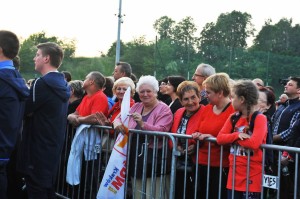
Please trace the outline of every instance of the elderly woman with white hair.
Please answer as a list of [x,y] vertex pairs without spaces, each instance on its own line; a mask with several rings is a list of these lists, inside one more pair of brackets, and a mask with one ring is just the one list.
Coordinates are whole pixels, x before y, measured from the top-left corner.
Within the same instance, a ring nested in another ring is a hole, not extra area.
[[[135,103],[130,110],[129,129],[145,130],[150,131],[165,132],[169,132],[172,125],[173,115],[169,107],[164,103],[157,99],[157,94],[159,90],[158,82],[154,76],[142,76],[138,81],[136,89],[139,95],[141,102]],[[129,175],[133,181],[135,176],[136,186],[134,190],[136,198],[140,198],[141,194],[150,194],[151,190],[151,186],[156,186],[156,193],[152,195],[158,196],[160,188],[159,184],[160,180],[156,179],[156,184],[151,182],[151,176],[153,152],[157,150],[154,147],[153,137],[148,136],[148,143],[146,143],[145,136],[141,134],[138,136],[134,132],[132,135],[129,162]],[[157,166],[156,174],[158,177],[161,173],[160,168],[161,168],[162,150],[162,141],[160,138],[156,146],[158,148],[157,153]],[[124,129],[120,122],[119,117],[115,119],[114,126],[115,130],[119,132],[124,132]],[[142,176],[143,172],[146,172],[147,182],[146,193],[142,193]],[[143,171],[144,154],[144,147],[148,146],[147,163],[147,171]],[[135,167],[135,161],[137,158],[137,164]]]

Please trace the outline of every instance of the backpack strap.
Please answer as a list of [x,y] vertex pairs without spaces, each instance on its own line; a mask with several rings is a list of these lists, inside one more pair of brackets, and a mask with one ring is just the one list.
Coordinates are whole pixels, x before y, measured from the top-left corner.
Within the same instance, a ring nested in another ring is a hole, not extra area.
[[232,115],[231,116],[230,121],[231,119],[232,128],[231,133],[235,132],[234,131],[234,128],[237,122],[240,118],[242,114],[240,113],[242,112],[237,112]]
[[[232,126],[232,130],[231,133],[233,133],[234,132],[234,128],[237,122],[240,118],[242,114],[240,113],[242,112],[236,112],[238,113],[233,114],[230,119],[231,119]],[[249,129],[252,133],[254,127],[254,123],[257,115],[261,113],[258,111],[256,111],[252,114],[249,125]]]
[[250,120],[249,129],[252,133],[253,132],[254,124],[255,120],[257,115],[261,113],[259,111],[255,111],[252,115]]

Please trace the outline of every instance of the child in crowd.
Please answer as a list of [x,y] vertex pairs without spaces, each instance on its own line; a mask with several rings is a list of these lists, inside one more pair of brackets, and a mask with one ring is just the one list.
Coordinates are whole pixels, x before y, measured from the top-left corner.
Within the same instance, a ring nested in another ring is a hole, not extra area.
[[[232,194],[234,194],[234,199],[245,199],[243,198],[259,199],[261,194],[262,158],[262,150],[260,149],[260,145],[266,143],[267,127],[267,118],[262,114],[258,114],[256,115],[252,128],[250,124],[251,118],[255,110],[255,106],[258,100],[258,91],[255,85],[250,80],[240,80],[232,87],[232,104],[236,112],[227,120],[217,137],[217,143],[222,145],[227,144],[231,144],[230,154],[229,156],[230,166],[227,184],[228,193],[227,198],[232,198]],[[250,157],[250,163],[248,166],[247,161],[249,155]],[[247,179],[247,167],[249,167],[249,174]],[[232,120],[236,117],[236,121]],[[248,189],[248,195],[246,194]]]

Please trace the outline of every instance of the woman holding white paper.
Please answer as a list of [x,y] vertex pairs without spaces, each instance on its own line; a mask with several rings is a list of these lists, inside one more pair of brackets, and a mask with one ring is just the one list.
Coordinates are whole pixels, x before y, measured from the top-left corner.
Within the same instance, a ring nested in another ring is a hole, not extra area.
[[[152,131],[169,132],[172,125],[173,116],[169,107],[164,103],[157,99],[157,93],[159,89],[158,82],[154,76],[142,76],[138,81],[136,89],[139,95],[141,102],[134,104],[129,112],[129,121],[128,128],[132,129]],[[154,148],[154,144],[153,137],[149,136],[147,140],[143,134],[138,135],[133,132],[130,144],[129,172],[132,182],[136,181],[136,186],[132,188],[134,189],[136,198],[140,198],[141,194],[145,194],[150,195],[150,190],[151,186],[155,186],[155,183],[151,184],[152,161]],[[156,146],[158,147],[156,163],[157,163],[156,175],[157,177],[160,173],[162,154],[162,140],[159,138]],[[115,131],[120,132],[126,132],[120,121],[120,117],[115,119],[114,124]],[[146,171],[147,182],[146,193],[143,193],[142,188],[142,174]],[[160,181],[158,177],[156,178],[156,193],[154,197],[158,199],[160,187],[159,183]],[[143,164],[145,146],[148,146],[147,165]],[[137,161],[137,165],[135,167],[135,161]],[[144,171],[145,167],[148,169]]]

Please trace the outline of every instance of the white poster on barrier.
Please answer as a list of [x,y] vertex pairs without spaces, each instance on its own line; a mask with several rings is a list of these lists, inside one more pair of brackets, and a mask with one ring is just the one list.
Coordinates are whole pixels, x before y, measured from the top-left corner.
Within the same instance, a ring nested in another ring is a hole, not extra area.
[[278,189],[279,186],[278,185],[279,180],[277,176],[268,175],[264,174],[266,175],[263,175],[263,187],[275,189]]
[[[128,137],[125,133],[124,134],[120,133],[119,134],[116,141],[114,146],[103,177],[100,186],[99,191],[98,189],[97,199],[120,199],[124,198],[124,189],[126,173],[126,168],[127,146]],[[131,92],[129,86],[124,95],[123,100],[121,106],[121,120],[126,130],[128,132],[128,116],[130,108],[130,96]]]

